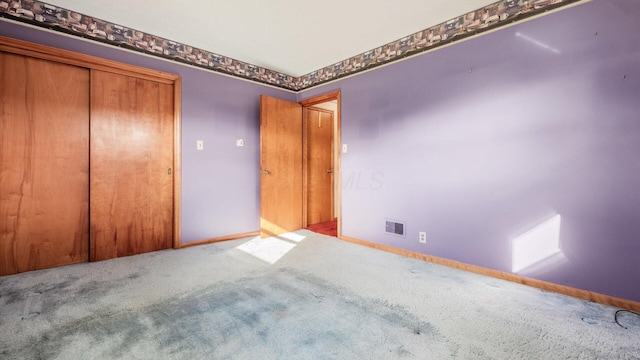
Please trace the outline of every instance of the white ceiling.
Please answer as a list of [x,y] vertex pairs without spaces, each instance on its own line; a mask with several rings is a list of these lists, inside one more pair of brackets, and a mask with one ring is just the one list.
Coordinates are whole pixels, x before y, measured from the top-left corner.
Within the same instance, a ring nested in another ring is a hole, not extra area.
[[118,0],[98,1],[76,0],[54,0],[46,2],[121,25],[256,65],[297,77],[330,65],[495,2],[495,0],[325,0],[320,1],[298,0],[192,0],[180,1],[158,0]]

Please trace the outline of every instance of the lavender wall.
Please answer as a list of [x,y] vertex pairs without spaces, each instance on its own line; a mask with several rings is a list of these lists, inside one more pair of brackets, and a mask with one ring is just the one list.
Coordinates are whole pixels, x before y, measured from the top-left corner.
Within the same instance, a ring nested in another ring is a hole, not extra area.
[[[597,0],[389,66],[302,93],[299,100],[338,89],[342,91],[342,142],[349,145],[349,153],[342,155],[342,227],[344,235],[508,272],[512,271],[512,240],[555,214],[561,215],[560,240],[561,256],[521,271],[521,275],[628,299],[640,301],[640,176],[640,36],[640,3],[636,0]],[[384,219],[406,221],[407,238],[384,234]],[[418,231],[426,231],[428,244],[418,242]]]
[[[342,222],[344,235],[509,272],[511,268],[513,239],[556,213],[561,215],[560,243],[565,260],[532,266],[519,274],[640,302],[640,289],[636,284],[640,274],[640,162],[636,159],[640,151],[640,40],[637,36],[640,4],[637,0],[597,0],[310,91],[297,95],[298,100],[337,89],[342,90],[342,140],[349,145],[349,153],[342,156]],[[1,21],[0,34],[182,75],[183,83],[183,242],[257,230],[259,214],[259,94],[265,94],[295,101],[294,94],[89,42]],[[406,221],[407,238],[384,234],[384,219]],[[417,231],[426,231],[428,243],[419,245]],[[205,151],[195,151],[195,140],[205,140]],[[234,147],[235,138],[245,138],[246,148]]]
[[[182,167],[182,242],[189,242],[259,230],[259,95],[264,94],[295,102],[295,94],[178,64],[82,40],[6,22],[0,22],[0,35],[29,41],[177,74],[182,77]],[[196,140],[204,140],[204,151],[196,151]],[[246,147],[235,147],[237,137],[245,140]]]

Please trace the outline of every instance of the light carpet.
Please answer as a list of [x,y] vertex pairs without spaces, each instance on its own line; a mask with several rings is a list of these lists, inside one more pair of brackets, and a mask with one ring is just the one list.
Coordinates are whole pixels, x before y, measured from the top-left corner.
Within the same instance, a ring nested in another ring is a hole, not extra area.
[[238,240],[178,250],[170,250],[94,263],[89,263],[0,277],[0,358],[5,359],[630,359],[640,359],[640,320],[632,314],[621,314],[619,319],[628,329],[618,326],[613,320],[614,308],[359,246],[305,230],[276,238]]

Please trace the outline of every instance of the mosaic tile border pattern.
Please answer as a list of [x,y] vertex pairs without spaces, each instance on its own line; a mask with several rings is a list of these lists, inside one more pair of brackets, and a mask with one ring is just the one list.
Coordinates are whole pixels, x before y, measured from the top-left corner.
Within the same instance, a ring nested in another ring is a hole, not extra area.
[[0,0],[0,16],[78,36],[113,45],[189,64],[219,72],[288,89],[295,89],[295,77],[250,64],[225,56],[200,49],[139,31],[66,9],[35,0]]
[[454,42],[459,41],[465,38],[537,15],[550,10],[585,0],[502,0],[477,10],[463,15],[390,43],[318,70],[297,78],[295,85],[296,89],[304,89],[395,61]]
[[299,91],[420,53],[505,25],[560,7],[586,0],[502,0],[432,27],[297,78],[292,76],[240,61],[235,59],[149,34],[66,9],[35,0],[0,0],[0,16],[113,45],[157,56],[246,79],[294,91]]

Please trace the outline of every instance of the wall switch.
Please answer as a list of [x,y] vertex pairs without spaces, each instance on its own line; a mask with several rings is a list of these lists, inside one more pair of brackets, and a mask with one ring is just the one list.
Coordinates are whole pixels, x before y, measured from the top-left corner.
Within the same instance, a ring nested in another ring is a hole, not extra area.
[[347,144],[343,144],[342,147],[342,151],[343,153],[347,153],[348,151]]
[[236,142],[236,146],[240,147],[244,147],[245,146],[244,139],[237,139]]
[[204,141],[202,140],[197,140],[197,150],[203,150],[204,145]]
[[425,244],[426,244],[426,232],[419,232],[419,242]]

